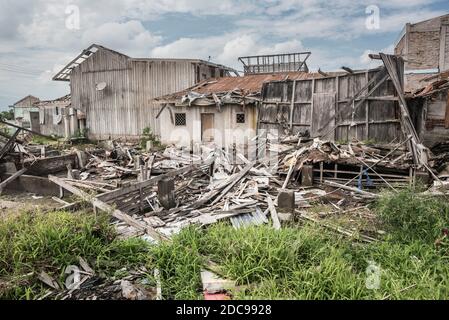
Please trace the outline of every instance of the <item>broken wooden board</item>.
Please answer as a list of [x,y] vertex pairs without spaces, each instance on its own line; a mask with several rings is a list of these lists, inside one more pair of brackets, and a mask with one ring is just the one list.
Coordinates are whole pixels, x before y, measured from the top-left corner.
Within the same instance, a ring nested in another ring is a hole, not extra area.
[[157,240],[165,240],[166,238],[150,226],[149,226],[114,208],[108,204],[100,200],[69,184],[63,180],[57,177],[49,175],[49,180],[57,184],[63,188],[69,191],[75,195],[81,198],[85,201],[91,202],[94,207],[111,214],[114,217],[146,233],[152,237]]

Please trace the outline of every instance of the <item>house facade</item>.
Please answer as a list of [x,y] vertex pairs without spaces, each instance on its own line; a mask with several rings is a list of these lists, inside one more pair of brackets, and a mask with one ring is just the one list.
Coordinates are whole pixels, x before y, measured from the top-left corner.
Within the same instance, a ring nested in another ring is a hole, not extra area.
[[54,100],[40,101],[35,104],[39,109],[40,117],[40,133],[45,135],[69,138],[82,135],[84,133],[85,123],[85,117],[83,113],[71,107],[71,95],[67,95]]
[[185,59],[136,59],[107,48],[97,45],[92,45],[71,62],[52,79],[59,81],[70,81],[72,108],[83,112],[86,116],[86,127],[89,138],[101,140],[106,139],[138,139],[145,128],[150,128],[155,135],[160,135],[160,127],[156,117],[160,106],[152,101],[155,97],[185,89],[205,79],[212,77],[221,77],[229,74],[232,70],[223,66],[201,60]]
[[13,104],[14,114],[14,118],[16,125],[18,125],[25,128],[36,132],[40,132],[39,109],[35,104],[41,100],[33,95],[29,95]]

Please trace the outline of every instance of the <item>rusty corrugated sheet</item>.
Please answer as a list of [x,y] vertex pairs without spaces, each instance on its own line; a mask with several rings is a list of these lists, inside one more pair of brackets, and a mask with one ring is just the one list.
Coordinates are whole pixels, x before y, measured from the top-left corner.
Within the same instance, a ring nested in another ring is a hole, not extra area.
[[155,100],[171,100],[178,99],[192,91],[202,94],[222,93],[235,90],[242,91],[246,94],[255,94],[260,92],[264,83],[272,81],[297,80],[304,80],[320,78],[324,78],[324,76],[319,73],[303,72],[287,72],[283,73],[265,74],[248,75],[240,77],[229,77],[210,79],[204,81],[195,86],[182,91],[156,98]]

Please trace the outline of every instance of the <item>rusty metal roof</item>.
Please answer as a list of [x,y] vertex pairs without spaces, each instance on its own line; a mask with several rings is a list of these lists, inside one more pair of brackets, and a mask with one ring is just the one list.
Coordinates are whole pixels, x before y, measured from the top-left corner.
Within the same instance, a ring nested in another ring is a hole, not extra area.
[[34,104],[35,107],[43,108],[52,106],[53,107],[60,107],[64,108],[70,106],[71,104],[71,95],[69,94],[62,97],[58,98],[54,100],[39,101]]
[[304,80],[318,78],[325,78],[322,74],[318,73],[298,72],[287,72],[283,73],[263,74],[248,75],[240,77],[228,77],[207,79],[194,86],[179,92],[156,98],[155,100],[164,101],[180,99],[185,95],[192,91],[200,94],[225,93],[232,91],[241,91],[244,95],[252,94],[256,94],[260,93],[262,86],[265,82],[273,81],[296,80]]

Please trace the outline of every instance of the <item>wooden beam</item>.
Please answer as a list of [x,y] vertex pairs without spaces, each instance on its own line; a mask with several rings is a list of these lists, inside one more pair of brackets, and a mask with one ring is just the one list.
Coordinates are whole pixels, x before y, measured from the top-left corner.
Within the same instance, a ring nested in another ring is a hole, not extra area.
[[49,175],[49,180],[55,183],[65,189],[69,191],[80,198],[85,201],[91,202],[94,207],[111,214],[111,215],[119,220],[124,222],[132,226],[141,231],[146,233],[152,237],[157,240],[165,240],[166,238],[150,226],[139,221],[126,214],[119,210],[114,208],[108,204],[73,186],[61,179],[55,176]]
[[351,74],[355,73],[354,72],[353,69],[352,69],[348,67],[343,66],[343,67],[340,68],[347,72]]
[[448,129],[449,129],[449,91],[447,94],[447,100],[445,116],[445,128]]
[[0,159],[2,159],[4,155],[6,155],[13,147],[17,137],[21,130],[19,129],[17,129],[13,136],[9,137],[9,139],[0,151]]
[[294,108],[296,92],[296,81],[293,81],[293,85],[291,101],[290,108],[290,129],[292,132],[293,124],[293,120]]
[[56,141],[58,140],[50,136],[44,135],[38,132],[33,131],[10,123],[8,122],[6,122],[0,119],[0,123],[2,123],[8,126],[10,126],[24,131],[29,132],[33,134],[41,136],[54,141]]
[[324,184],[334,188],[341,189],[357,193],[364,196],[371,198],[378,198],[379,196],[380,195],[376,194],[358,189],[359,188],[352,187],[345,185],[340,184],[332,181],[325,180],[324,183]]
[[24,168],[19,171],[18,171],[4,181],[0,183],[0,195],[2,192],[4,187],[5,187],[10,183],[19,177],[23,174],[29,169],[25,168]]

